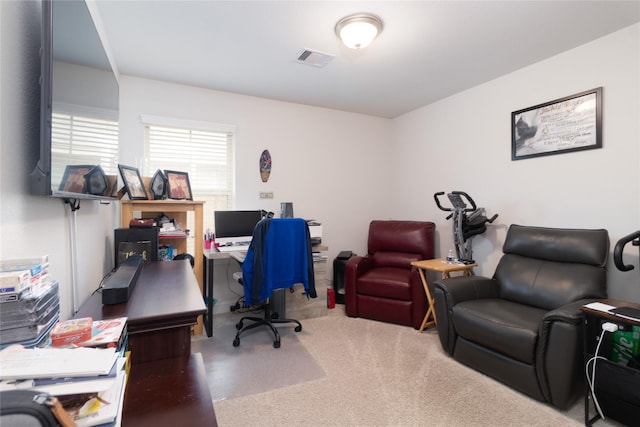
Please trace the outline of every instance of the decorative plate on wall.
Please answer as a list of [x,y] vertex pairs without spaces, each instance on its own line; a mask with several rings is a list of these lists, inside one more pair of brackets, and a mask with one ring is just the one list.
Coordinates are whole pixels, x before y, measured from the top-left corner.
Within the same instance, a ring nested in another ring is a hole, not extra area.
[[269,152],[266,148],[262,153],[260,157],[259,168],[260,166],[260,173],[262,182],[267,182],[269,178],[271,170],[272,164],[272,160]]

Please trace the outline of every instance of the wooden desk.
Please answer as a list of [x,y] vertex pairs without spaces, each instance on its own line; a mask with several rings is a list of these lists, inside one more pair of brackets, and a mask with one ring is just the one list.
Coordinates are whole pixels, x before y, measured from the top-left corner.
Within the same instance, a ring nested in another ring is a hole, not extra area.
[[427,280],[424,271],[428,270],[440,272],[442,273],[442,279],[450,278],[450,273],[456,271],[462,271],[465,276],[470,275],[473,268],[478,266],[477,263],[472,264],[452,263],[447,263],[444,258],[435,259],[415,261],[410,264],[418,269],[428,302],[428,309],[419,330],[421,333],[427,326],[436,326],[436,319],[434,301],[429,289]]
[[164,359],[152,362],[142,363],[132,366],[126,389],[122,418],[122,427],[132,427],[217,426],[215,414],[201,354],[197,353],[178,358]]
[[100,320],[127,316],[129,337],[128,345],[131,352],[131,362],[134,364],[168,358],[187,356],[191,353],[191,326],[197,323],[198,316],[206,313],[206,307],[192,268],[188,260],[161,262],[145,262],[128,302],[114,305],[102,305],[102,294],[96,291],[80,308],[74,317],[91,317],[95,320]]

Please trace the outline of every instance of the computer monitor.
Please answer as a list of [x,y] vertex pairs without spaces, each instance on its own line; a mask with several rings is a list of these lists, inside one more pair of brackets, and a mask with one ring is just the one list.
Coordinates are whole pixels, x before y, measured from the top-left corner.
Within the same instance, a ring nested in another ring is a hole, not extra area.
[[227,211],[215,211],[214,216],[215,238],[217,243],[221,245],[251,242],[253,231],[256,225],[262,218],[262,210],[229,210]]

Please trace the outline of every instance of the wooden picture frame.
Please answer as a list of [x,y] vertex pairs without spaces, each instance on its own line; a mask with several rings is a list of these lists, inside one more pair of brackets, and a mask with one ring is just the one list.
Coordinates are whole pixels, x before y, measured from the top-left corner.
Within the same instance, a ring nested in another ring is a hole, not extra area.
[[511,117],[512,139],[512,160],[517,160],[548,155],[602,148],[602,87],[593,89],[524,109],[512,112]]
[[124,183],[125,188],[130,200],[148,200],[148,196],[140,174],[138,169],[130,166],[118,164],[119,171]]
[[165,170],[164,173],[167,180],[167,195],[169,199],[184,200],[193,200],[188,173],[184,172]]
[[61,181],[58,190],[63,192],[78,193],[86,193],[86,184],[85,175],[95,167],[95,165],[67,165]]

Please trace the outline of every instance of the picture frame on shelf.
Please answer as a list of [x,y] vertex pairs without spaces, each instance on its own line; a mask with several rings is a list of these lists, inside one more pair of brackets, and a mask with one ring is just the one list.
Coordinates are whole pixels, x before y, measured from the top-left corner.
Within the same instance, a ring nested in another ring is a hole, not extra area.
[[167,192],[167,179],[163,173],[159,168],[154,174],[152,178],[150,183],[150,187],[154,200],[161,200],[166,198]]
[[78,193],[85,193],[86,189],[86,184],[85,175],[93,169],[95,165],[66,165],[64,173],[61,181],[58,190],[63,192]]
[[148,196],[140,174],[138,169],[134,167],[118,164],[119,171],[124,183],[125,188],[130,200],[148,200]]
[[602,87],[593,89],[520,110],[511,113],[512,143],[512,160],[518,160],[535,157],[602,148]]
[[85,181],[85,190],[88,194],[101,196],[108,195],[107,192],[109,185],[107,177],[104,171],[100,165],[97,165],[84,175]]
[[182,200],[193,200],[188,173],[187,172],[183,172],[168,170],[164,171],[167,182],[167,195],[169,199]]

